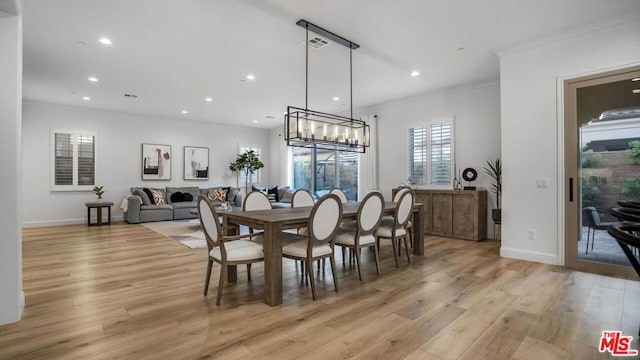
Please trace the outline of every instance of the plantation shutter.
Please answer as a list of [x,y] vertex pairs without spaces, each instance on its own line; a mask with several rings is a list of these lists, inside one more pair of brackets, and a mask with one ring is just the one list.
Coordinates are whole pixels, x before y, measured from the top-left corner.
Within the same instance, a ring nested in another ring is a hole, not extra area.
[[408,145],[409,154],[408,161],[409,177],[415,184],[422,185],[427,184],[427,134],[428,132],[426,127],[417,127],[413,128],[409,128]]
[[61,133],[55,133],[55,157],[54,168],[55,166],[54,177],[55,185],[73,185],[73,147],[71,134]]
[[95,151],[94,136],[77,135],[78,159],[78,185],[95,185]]
[[431,125],[430,142],[430,152],[431,170],[430,183],[436,185],[445,185],[451,183],[452,163],[452,151],[451,147],[452,143],[451,124],[445,123]]

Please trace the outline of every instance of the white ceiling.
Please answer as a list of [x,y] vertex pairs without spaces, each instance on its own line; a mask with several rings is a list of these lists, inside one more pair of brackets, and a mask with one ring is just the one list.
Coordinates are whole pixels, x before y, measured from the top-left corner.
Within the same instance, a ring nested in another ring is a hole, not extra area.
[[[361,48],[353,52],[354,71],[353,75],[354,107],[361,107],[445,88],[494,81],[499,78],[499,60],[494,51],[575,30],[607,25],[640,11],[640,0],[486,0],[353,0],[181,0],[24,0],[23,13],[24,35],[24,99],[163,117],[181,118],[245,126],[273,127],[280,125],[287,105],[304,107],[305,76],[304,29],[295,24],[301,17],[359,44]],[[309,109],[338,113],[349,109],[349,49],[336,43],[319,50],[310,49]],[[97,40],[106,36],[112,40],[112,46],[101,45]],[[99,83],[89,83],[88,76],[98,76]],[[257,77],[252,82],[244,79],[249,72]],[[124,93],[138,94],[138,99],[125,98]],[[422,74],[414,78],[408,74],[414,69]],[[215,100],[211,103],[203,101],[208,95]],[[182,109],[189,109],[189,115],[180,114]],[[91,97],[90,101],[81,100],[82,95]]]

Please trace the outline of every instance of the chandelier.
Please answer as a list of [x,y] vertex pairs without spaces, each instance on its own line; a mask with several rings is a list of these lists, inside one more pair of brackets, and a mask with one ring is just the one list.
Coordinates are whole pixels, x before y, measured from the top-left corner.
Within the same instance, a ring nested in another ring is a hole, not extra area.
[[[305,53],[305,108],[289,106],[284,116],[285,124],[285,137],[288,146],[365,153],[370,144],[370,128],[365,121],[353,118],[353,103],[352,50],[359,48],[359,45],[331,32],[302,19],[295,23],[306,29]],[[317,34],[349,48],[350,105],[350,113],[349,117],[312,110],[308,108],[309,45],[309,44],[309,30]]]

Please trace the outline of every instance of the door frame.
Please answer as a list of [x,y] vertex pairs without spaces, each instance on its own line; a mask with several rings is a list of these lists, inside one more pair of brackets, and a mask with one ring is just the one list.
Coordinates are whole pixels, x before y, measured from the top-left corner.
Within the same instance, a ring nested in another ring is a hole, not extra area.
[[[578,238],[580,223],[579,194],[580,181],[578,169],[578,141],[576,105],[576,93],[579,88],[624,80],[629,77],[640,76],[640,65],[636,64],[592,73],[558,79],[560,105],[558,111],[560,117],[558,134],[561,152],[559,158],[560,184],[563,184],[561,193],[559,197],[559,214],[564,214],[559,227],[559,238],[563,239],[559,245],[560,258],[564,260],[563,265],[576,270],[608,275],[631,277],[636,276],[633,268],[578,259]],[[569,193],[571,177],[573,181],[573,194]],[[572,194],[574,201],[569,201]]]

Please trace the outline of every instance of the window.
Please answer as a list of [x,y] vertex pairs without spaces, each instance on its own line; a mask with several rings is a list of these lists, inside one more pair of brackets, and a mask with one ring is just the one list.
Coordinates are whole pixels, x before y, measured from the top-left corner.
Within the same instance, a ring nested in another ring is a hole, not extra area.
[[317,196],[322,196],[330,190],[335,187],[342,189],[350,200],[357,200],[358,186],[359,154],[350,152],[341,152],[333,150],[304,148],[292,147],[292,164],[293,186],[296,189],[305,189]]
[[453,121],[441,121],[428,123],[424,125],[412,127],[408,128],[408,175],[411,180],[418,185],[439,186],[444,186],[448,187],[452,185],[453,163]]
[[86,131],[68,131],[52,130],[52,165],[51,190],[58,191],[91,190],[95,184],[96,173],[95,158],[95,141],[96,137],[94,133]]

